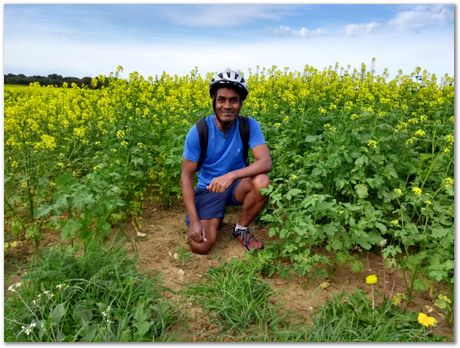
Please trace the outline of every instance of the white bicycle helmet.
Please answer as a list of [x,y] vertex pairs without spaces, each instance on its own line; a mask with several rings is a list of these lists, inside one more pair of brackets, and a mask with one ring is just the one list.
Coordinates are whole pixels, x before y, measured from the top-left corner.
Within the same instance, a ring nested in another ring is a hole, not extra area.
[[245,80],[240,71],[235,71],[228,68],[222,72],[218,73],[211,79],[210,84],[210,96],[213,97],[219,87],[228,87],[230,88],[235,87],[239,94],[241,98],[241,100],[245,100],[248,94],[248,88]]

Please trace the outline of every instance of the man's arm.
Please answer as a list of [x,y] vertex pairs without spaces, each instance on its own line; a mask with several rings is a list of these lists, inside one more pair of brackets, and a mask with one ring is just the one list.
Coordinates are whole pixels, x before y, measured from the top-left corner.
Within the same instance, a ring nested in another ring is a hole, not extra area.
[[257,175],[267,173],[271,171],[272,167],[272,162],[268,147],[266,144],[260,144],[252,149],[255,161],[247,167],[232,171],[220,177],[214,178],[208,187],[209,190],[215,192],[223,192],[227,188],[237,179],[248,177],[253,177]]
[[201,225],[198,215],[195,202],[194,183],[194,177],[197,167],[197,163],[192,161],[183,159],[182,164],[181,182],[182,184],[182,193],[185,207],[190,220],[189,237],[196,242],[206,241],[206,233],[204,229]]

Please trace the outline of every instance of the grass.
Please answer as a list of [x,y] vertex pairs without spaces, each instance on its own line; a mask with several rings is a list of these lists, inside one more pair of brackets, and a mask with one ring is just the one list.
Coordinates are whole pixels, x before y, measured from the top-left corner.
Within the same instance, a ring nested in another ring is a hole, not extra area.
[[443,338],[435,335],[420,325],[417,321],[417,313],[409,312],[404,312],[387,301],[373,310],[367,294],[358,288],[353,294],[341,294],[326,302],[315,316],[313,324],[308,330],[307,340],[311,342],[441,342]]
[[[140,275],[137,271],[135,260],[128,258],[120,248],[115,247],[104,250],[97,244],[90,244],[86,252],[78,256],[72,247],[57,247],[49,249],[43,256],[34,258],[21,285],[12,285],[9,290],[11,294],[5,301],[4,338],[6,342],[128,342],[173,341],[187,330],[187,321],[181,322],[178,310],[162,297],[160,285],[157,278]],[[183,292],[206,311],[209,322],[215,323],[220,329],[218,333],[208,338],[209,341],[266,342],[440,342],[446,339],[435,335],[417,322],[417,313],[403,311],[388,301],[373,309],[367,293],[358,289],[352,294],[343,293],[326,302],[313,316],[312,323],[308,326],[290,320],[290,314],[271,302],[272,290],[262,275],[266,270],[264,258],[247,255],[240,260],[236,259],[209,270],[204,281],[186,286]]]
[[91,245],[82,256],[77,256],[71,247],[60,247],[52,248],[41,257],[36,257],[31,264],[28,273],[24,278],[21,285],[17,284],[10,287],[12,294],[5,302],[4,338],[6,342],[126,342],[165,341],[173,338],[168,337],[167,329],[177,322],[177,312],[161,295],[161,287],[157,279],[143,276],[137,273],[134,260],[128,258],[121,248],[102,249],[97,245]]
[[444,337],[437,336],[417,322],[417,313],[403,311],[387,301],[373,310],[368,294],[358,289],[352,294],[339,295],[328,301],[313,316],[313,323],[308,326],[290,321],[290,315],[270,302],[271,289],[261,276],[264,267],[260,258],[246,257],[241,260],[235,260],[210,270],[205,281],[189,286],[186,293],[202,306],[209,316],[209,320],[220,326],[220,333],[212,339],[216,341],[232,340],[237,341],[278,342],[442,342]]
[[209,315],[210,319],[220,327],[220,334],[215,337],[215,341],[224,341],[230,339],[241,341],[304,341],[305,333],[295,328],[291,328],[286,316],[280,314],[279,308],[270,302],[270,297],[272,293],[270,286],[260,277],[261,265],[256,258],[246,257],[242,260],[235,260],[215,268],[210,269],[204,282],[190,286],[185,290],[186,294],[193,297],[205,310]]

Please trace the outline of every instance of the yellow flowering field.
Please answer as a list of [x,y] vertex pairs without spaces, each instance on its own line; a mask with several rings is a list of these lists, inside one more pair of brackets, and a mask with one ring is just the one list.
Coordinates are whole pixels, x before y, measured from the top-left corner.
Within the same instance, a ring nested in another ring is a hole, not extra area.
[[[391,79],[386,73],[379,75],[363,66],[357,71],[337,65],[321,71],[309,66],[295,72],[275,67],[268,69],[256,67],[247,75],[250,92],[241,114],[255,117],[261,124],[273,158],[272,184],[265,192],[271,198],[260,219],[280,242],[266,251],[270,258],[288,260],[295,271],[306,275],[317,263],[351,262],[356,269],[361,265],[352,255],[355,250],[382,251],[388,267],[401,268],[407,275],[407,293],[427,288],[431,282],[442,281],[453,285],[454,195],[454,81],[450,76],[439,78],[419,69],[408,75],[401,73]],[[115,224],[140,215],[143,200],[159,198],[165,206],[180,204],[180,165],[185,135],[193,123],[212,112],[207,83],[213,73],[202,76],[195,70],[184,76],[164,74],[146,78],[134,72],[126,79],[118,78],[120,68],[110,76],[94,78],[93,87],[102,82],[103,87],[95,89],[74,86],[44,87],[34,84],[24,88],[5,88],[4,100],[5,216],[5,242],[11,242],[21,233],[38,244],[44,229],[53,228],[66,240],[90,241],[107,237]],[[313,253],[313,248],[320,246],[333,253],[334,260]],[[381,248],[382,239],[389,241]]]

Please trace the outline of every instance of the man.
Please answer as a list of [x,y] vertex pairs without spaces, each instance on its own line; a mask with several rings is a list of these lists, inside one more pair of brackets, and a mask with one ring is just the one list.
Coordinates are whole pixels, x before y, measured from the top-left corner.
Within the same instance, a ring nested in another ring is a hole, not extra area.
[[[198,169],[201,150],[198,129],[196,124],[191,128],[187,135],[184,148],[181,177],[183,198],[187,214],[186,221],[189,228],[188,233],[188,242],[192,251],[201,254],[205,254],[211,249],[217,238],[217,232],[224,216],[226,205],[242,205],[242,210],[238,222],[233,228],[232,235],[237,240],[250,252],[263,248],[263,243],[257,240],[249,231],[248,226],[263,208],[267,198],[260,193],[261,189],[268,187],[270,180],[266,174],[271,170],[272,164],[270,154],[260,127],[257,121],[249,117],[249,147],[252,151],[255,161],[247,167],[243,155],[243,145],[240,133],[238,115],[248,92],[247,84],[240,72],[227,69],[215,75],[210,83],[210,93],[214,113],[205,119],[208,132],[208,144],[205,158]],[[193,189],[194,181],[194,174],[199,169],[197,189]]]

